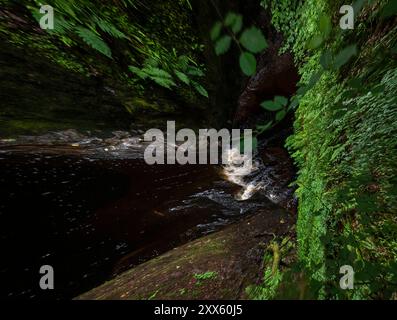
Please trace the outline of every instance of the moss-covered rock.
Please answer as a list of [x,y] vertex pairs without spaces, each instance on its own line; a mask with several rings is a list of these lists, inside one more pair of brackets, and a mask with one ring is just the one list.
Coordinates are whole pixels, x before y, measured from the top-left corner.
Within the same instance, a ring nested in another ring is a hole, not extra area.
[[128,271],[99,287],[78,297],[79,300],[130,299],[168,299],[172,300],[181,299],[242,299],[247,298],[246,287],[259,282],[263,275],[263,268],[262,259],[267,243],[275,237],[293,236],[294,215],[275,207],[273,209],[260,211],[254,216],[245,219],[219,232],[194,241],[151,260]]

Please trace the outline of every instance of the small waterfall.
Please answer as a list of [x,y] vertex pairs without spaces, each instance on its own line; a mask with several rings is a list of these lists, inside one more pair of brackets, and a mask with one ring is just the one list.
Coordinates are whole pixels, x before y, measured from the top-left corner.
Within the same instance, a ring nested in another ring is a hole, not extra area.
[[223,166],[222,175],[228,181],[242,187],[241,191],[235,196],[236,200],[243,201],[249,200],[258,192],[265,196],[274,203],[290,208],[294,208],[293,199],[293,189],[289,188],[290,179],[289,175],[282,174],[286,171],[286,162],[281,159],[275,163],[269,164],[265,164],[261,157],[257,154],[253,155],[252,159],[247,159],[247,155],[241,155],[238,149],[227,150],[227,164]]
[[233,148],[226,151],[227,164],[223,166],[223,174],[226,179],[231,182],[242,187],[241,191],[236,197],[238,200],[243,201],[250,199],[254,194],[265,187],[264,183],[258,175],[262,171],[263,165],[260,159],[255,157],[250,158],[249,159],[247,155],[241,154],[238,148]]

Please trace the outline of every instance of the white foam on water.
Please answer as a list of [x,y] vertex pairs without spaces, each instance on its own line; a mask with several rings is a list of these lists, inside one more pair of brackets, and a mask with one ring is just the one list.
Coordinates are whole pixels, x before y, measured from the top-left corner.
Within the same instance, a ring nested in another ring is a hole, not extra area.
[[263,182],[260,180],[255,180],[248,181],[247,177],[252,175],[260,170],[261,163],[257,160],[244,154],[241,154],[238,148],[234,148],[225,151],[226,155],[227,163],[223,167],[223,174],[226,179],[231,182],[242,187],[243,188],[240,193],[236,197],[237,199],[243,201],[250,199],[251,197],[261,189],[265,187]]

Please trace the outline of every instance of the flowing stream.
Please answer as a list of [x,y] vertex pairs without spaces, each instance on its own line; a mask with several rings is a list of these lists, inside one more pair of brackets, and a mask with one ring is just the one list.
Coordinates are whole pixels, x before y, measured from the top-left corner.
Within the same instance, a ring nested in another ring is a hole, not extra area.
[[[64,299],[73,297],[98,285],[125,270],[186,242],[219,229],[270,204],[269,198],[277,202],[277,190],[270,188],[271,168],[266,168],[260,160],[255,160],[251,168],[229,165],[224,167],[199,165],[147,165],[142,157],[145,145],[139,135],[133,136],[125,132],[92,136],[85,136],[71,130],[37,137],[21,137],[16,140],[0,140],[0,185],[1,199],[0,208],[1,260],[0,264],[1,296],[12,298]],[[55,280],[55,291],[42,291],[39,287],[39,270],[42,265],[50,265],[54,268]],[[232,149],[230,159],[237,156]]]

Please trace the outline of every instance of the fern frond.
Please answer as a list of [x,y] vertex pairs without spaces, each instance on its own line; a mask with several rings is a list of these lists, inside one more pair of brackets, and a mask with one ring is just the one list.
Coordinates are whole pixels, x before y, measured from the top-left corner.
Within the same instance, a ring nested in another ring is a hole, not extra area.
[[147,67],[142,70],[143,71],[147,73],[152,77],[168,79],[172,79],[172,75],[166,71],[165,70],[154,67]]
[[185,74],[177,70],[174,71],[175,75],[179,78],[178,79],[187,85],[189,85],[190,84],[190,80],[188,76]]
[[[56,14],[54,18],[54,29],[52,30],[50,29],[46,30],[50,33],[63,34],[73,29],[74,28],[74,24],[65,20],[65,18],[60,14]],[[29,6],[26,7],[30,10],[33,17],[37,22],[38,23],[40,23],[40,21],[43,15],[40,13],[39,8]]]
[[73,29],[74,28],[74,24],[65,20],[61,15],[54,17],[54,30],[49,30],[50,32],[54,32],[59,34],[63,34]]
[[193,66],[189,66],[188,69],[188,75],[200,77],[203,77],[205,75],[203,71],[199,68]]
[[101,30],[116,38],[123,39],[127,38],[124,33],[123,33],[117,29],[114,25],[107,21],[98,17],[94,17],[94,19],[93,19]]
[[209,95],[207,91],[203,86],[196,82],[192,81],[192,84],[194,88],[195,88],[198,93],[207,98],[209,98]]
[[77,4],[73,1],[58,0],[54,0],[54,7],[59,11],[81,23],[83,22],[79,19],[80,14],[82,10],[82,6]]
[[90,30],[86,28],[82,27],[76,27],[75,30],[76,32],[82,39],[85,42],[90,46],[100,52],[106,56],[110,58],[112,58],[112,54],[110,49],[106,43],[104,42],[102,38]]
[[122,0],[123,5],[127,8],[130,6],[134,8],[137,8],[137,4],[135,2],[137,1],[133,0]]
[[151,79],[159,85],[164,87],[168,89],[172,89],[170,88],[177,85],[175,83],[172,79],[159,77],[151,77]]
[[189,57],[185,55],[183,55],[178,58],[178,69],[179,69],[184,72],[186,72],[189,66]]
[[154,67],[158,67],[159,63],[159,59],[157,57],[153,56],[152,56],[148,58],[147,58],[144,63],[144,67],[147,68]]
[[133,73],[135,74],[140,78],[144,80],[148,78],[149,75],[145,72],[138,68],[133,66],[129,66],[129,70]]

